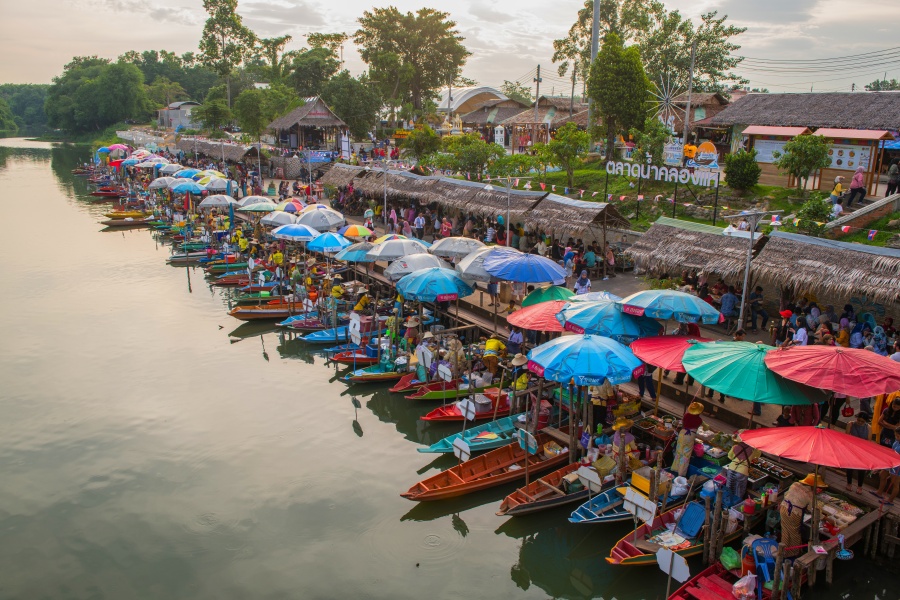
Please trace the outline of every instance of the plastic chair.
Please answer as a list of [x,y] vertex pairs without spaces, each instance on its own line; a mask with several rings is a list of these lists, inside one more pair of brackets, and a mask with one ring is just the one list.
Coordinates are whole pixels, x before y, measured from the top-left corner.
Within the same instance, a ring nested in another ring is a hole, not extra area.
[[[764,538],[753,541],[750,548],[754,561],[756,569],[757,581],[757,599],[762,600],[765,584],[773,581],[775,565],[775,553],[779,547],[774,541]],[[787,592],[785,597],[791,600],[791,594]]]

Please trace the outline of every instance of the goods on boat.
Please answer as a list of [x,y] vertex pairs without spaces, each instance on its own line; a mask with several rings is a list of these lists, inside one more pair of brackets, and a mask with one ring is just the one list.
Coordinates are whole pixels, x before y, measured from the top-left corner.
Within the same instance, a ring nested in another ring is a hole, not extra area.
[[381,364],[377,364],[361,369],[355,370],[342,378],[345,382],[358,383],[374,383],[386,381],[394,381],[399,379],[407,372],[405,364],[402,368],[404,370],[396,370],[400,368],[392,364],[387,366]]
[[[476,406],[475,420],[491,419],[495,416],[508,416],[510,409],[507,393],[502,393],[499,388],[485,388],[484,393],[477,394],[473,400]],[[419,419],[425,421],[460,421],[464,420],[456,402],[449,405],[437,408]]]
[[461,438],[466,441],[472,453],[494,449],[512,443],[516,440],[514,434],[516,430],[515,423],[519,416],[526,415],[522,414],[504,417],[484,424],[467,429],[464,433],[458,433],[448,436],[429,446],[416,449],[421,453],[453,453],[453,441]]
[[[667,600],[734,600],[733,587],[740,577],[739,573],[730,571],[724,567],[717,561],[710,566],[692,577],[673,593]],[[762,592],[762,599],[771,598],[771,591],[763,587]],[[762,583],[757,581],[758,586]]]
[[[500,505],[497,515],[519,516],[574,503],[581,502],[596,492],[591,490],[586,482],[576,479],[577,483],[569,483],[565,481],[565,477],[574,475],[583,465],[577,462],[565,466],[533,481],[507,496]],[[615,482],[611,482],[602,487],[607,489],[613,486]]]

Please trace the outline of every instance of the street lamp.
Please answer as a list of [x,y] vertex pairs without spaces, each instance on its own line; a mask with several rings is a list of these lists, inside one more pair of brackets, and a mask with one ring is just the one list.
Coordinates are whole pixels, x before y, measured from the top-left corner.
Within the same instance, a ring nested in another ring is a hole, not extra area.
[[[511,176],[497,177],[497,179],[505,179],[505,187],[507,194],[507,204],[506,227],[506,245],[511,246],[510,230],[511,222],[510,216],[511,206],[511,190],[514,178]],[[483,189],[489,192],[496,190],[492,185],[488,184]],[[517,177],[514,179],[531,179],[528,177]]]
[[[387,225],[388,220],[387,203],[387,185],[388,169],[389,165],[395,161],[389,159],[383,160],[382,166],[384,189],[384,195],[383,216],[385,227],[385,234],[389,233]],[[367,166],[364,170],[371,172],[371,167]]]

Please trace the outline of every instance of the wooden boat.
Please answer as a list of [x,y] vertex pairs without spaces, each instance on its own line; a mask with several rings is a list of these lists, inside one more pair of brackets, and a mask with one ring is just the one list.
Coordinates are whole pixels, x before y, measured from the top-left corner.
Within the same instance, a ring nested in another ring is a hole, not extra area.
[[101,224],[109,228],[133,228],[150,227],[150,220],[146,219],[113,219],[101,221]]
[[234,275],[224,275],[211,282],[211,286],[222,287],[245,286],[250,282],[249,276],[245,274],[236,274]]
[[[315,316],[313,317],[303,318],[292,321],[286,328],[290,330],[308,334],[319,331],[323,331],[331,328],[332,326],[330,319],[326,320]],[[343,326],[348,324],[348,319],[340,319],[337,325]]]
[[249,263],[243,262],[224,262],[220,263],[211,263],[205,267],[205,271],[209,274],[221,274],[230,271],[246,271]]
[[[242,306],[263,304],[273,299],[281,297],[277,293],[265,291],[267,292],[255,292],[247,294],[241,294],[232,299],[233,304]],[[309,315],[313,313],[305,313]],[[296,317],[289,317],[289,319]],[[278,323],[280,326],[282,323]]]
[[90,193],[90,195],[95,197],[114,198],[126,197],[128,194],[127,190],[123,189],[112,189],[100,188]]
[[460,398],[475,393],[482,393],[490,387],[472,388],[471,390],[459,379],[455,379],[447,382],[441,381],[432,382],[421,386],[412,394],[404,397],[409,400],[447,400]]
[[[376,364],[365,368],[355,370],[342,378],[345,382],[356,383],[374,383],[399,380],[406,372],[405,367],[403,371],[391,370],[385,370],[385,366],[380,364]],[[394,368],[392,364],[389,368]]]
[[103,214],[106,218],[115,220],[124,219],[146,219],[153,216],[153,212],[137,211],[114,211]]
[[[509,444],[464,462],[454,467],[425,479],[414,485],[400,496],[411,500],[422,501],[440,500],[459,496],[518,480],[525,477],[527,459],[529,475],[535,475],[560,466],[568,461],[568,452],[564,452],[550,458],[542,452],[532,455],[528,454],[517,444]],[[539,448],[552,439],[545,434],[536,435]]]
[[[663,547],[655,533],[666,529],[662,536],[668,534],[671,542],[683,541],[676,545],[667,544],[678,554],[684,557],[694,556],[702,552],[702,530],[705,514],[705,507],[698,502],[690,502],[684,506],[684,515],[678,520],[675,514],[677,508],[670,509],[656,517],[650,524],[644,523],[633,532],[626,535],[615,544],[606,560],[609,564],[635,566],[656,565],[656,551]],[[725,536],[725,544],[729,543],[745,535],[743,527],[737,527],[734,532]],[[751,519],[751,527],[760,521],[766,513],[762,510],[757,514],[744,516]],[[668,525],[677,524],[673,533],[666,530]]]
[[[493,419],[496,413],[497,417],[510,415],[510,407],[507,394],[501,392],[500,388],[486,388],[482,395],[491,401],[490,409],[476,414],[475,420]],[[460,421],[464,420],[456,402],[448,405],[437,408],[419,419],[423,421]]]
[[339,352],[330,357],[329,360],[340,364],[355,365],[374,365],[379,361],[379,357],[377,355],[371,356],[364,350],[357,349],[355,350],[348,350]]
[[516,438],[513,435],[516,430],[515,424],[519,416],[526,414],[521,412],[520,414],[505,417],[477,426],[468,429],[463,433],[458,433],[448,436],[429,446],[416,449],[421,453],[453,453],[453,441],[460,438],[464,439],[468,444],[472,453],[494,449],[514,442]]
[[[277,287],[277,282],[267,282],[261,286],[257,283],[249,285],[245,285],[250,281],[245,281],[244,287],[241,288],[240,291],[246,293],[256,292],[271,291]],[[249,279],[246,275],[245,277]]]
[[176,264],[195,263],[208,255],[205,251],[194,251],[192,252],[185,252],[172,255],[165,260],[169,264]]
[[[732,588],[740,577],[739,572],[728,571],[720,562],[716,561],[710,566],[691,578],[667,598],[670,600],[733,600]],[[771,598],[771,591],[763,587],[762,598]]]
[[427,384],[427,382],[418,379],[418,374],[415,372],[410,372],[398,381],[393,387],[389,388],[389,392],[399,393],[416,390],[421,387]]
[[250,306],[238,306],[229,311],[229,315],[243,321],[258,320],[262,320],[283,319],[303,309],[302,303],[295,303],[291,304],[266,305]]
[[[633,516],[625,510],[623,503],[625,490],[631,485],[628,481],[618,486],[604,491],[594,496],[571,513],[568,522],[576,524],[598,524],[633,520]],[[676,508],[682,505],[687,500],[687,496],[668,496],[666,503],[666,508]],[[694,487],[696,493],[699,489],[701,483],[707,479],[703,477],[695,482]],[[658,503],[658,507],[662,507],[661,499]]]
[[[582,465],[577,462],[565,466],[531,482],[527,485],[518,489],[503,500],[497,513],[498,516],[519,516],[565,505],[581,502],[592,494],[586,486],[579,490],[569,493],[565,492],[562,485],[564,477],[578,470]],[[611,488],[615,482],[610,482],[605,488]]]
[[296,339],[313,344],[332,344],[342,342],[349,342],[349,335],[347,326],[327,329],[319,331],[315,331],[298,337]]

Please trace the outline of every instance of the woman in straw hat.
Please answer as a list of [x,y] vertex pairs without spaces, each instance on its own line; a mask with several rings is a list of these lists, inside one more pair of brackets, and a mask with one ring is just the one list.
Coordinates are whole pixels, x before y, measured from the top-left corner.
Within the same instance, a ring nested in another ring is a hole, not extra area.
[[696,439],[696,433],[702,422],[701,414],[703,413],[704,407],[702,403],[694,401],[688,407],[682,419],[682,429],[679,434],[676,446],[672,468],[678,475],[683,477],[687,474],[689,463]]
[[639,451],[634,436],[630,433],[630,429],[633,425],[633,421],[625,417],[618,417],[612,427],[615,432],[612,443],[613,449],[613,457],[619,465],[620,452],[623,436],[624,438],[624,455],[626,471],[640,468],[642,464],[639,459]]
[[519,391],[527,389],[529,384],[531,372],[524,368],[528,361],[526,356],[518,352],[513,358],[510,363],[514,370],[514,390]]
[[819,475],[810,473],[803,479],[792,484],[786,492],[780,507],[781,523],[781,542],[786,546],[785,557],[796,556],[801,553],[804,544],[801,534],[801,529],[804,513],[812,510],[817,491],[827,487],[823,478]]

